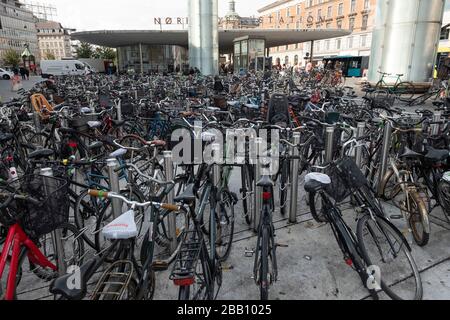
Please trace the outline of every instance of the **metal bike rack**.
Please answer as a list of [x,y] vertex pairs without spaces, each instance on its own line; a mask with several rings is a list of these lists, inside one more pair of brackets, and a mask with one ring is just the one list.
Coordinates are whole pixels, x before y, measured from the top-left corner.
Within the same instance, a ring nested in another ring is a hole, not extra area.
[[301,133],[294,133],[293,138],[294,144],[297,146],[291,147],[290,156],[297,157],[290,161],[292,161],[291,173],[291,177],[290,182],[291,180],[290,202],[289,223],[297,223],[298,195],[298,188],[299,190],[298,183],[299,178],[298,171],[299,171],[300,159],[298,159],[300,152],[297,147],[300,143],[301,137]]
[[333,153],[334,147],[333,149],[334,137],[335,130],[334,126],[330,126],[326,128],[325,150],[325,163],[328,164],[332,162],[333,158]]
[[[33,115],[33,123],[35,128],[36,134],[40,134],[42,131],[41,125],[41,121],[40,114],[36,112],[34,112]],[[42,144],[41,137],[42,136],[38,135],[38,140],[39,144]]]
[[[366,123],[364,122],[358,122],[357,127],[356,135],[356,139],[359,139],[363,137],[364,136],[364,132],[366,127]],[[355,151],[356,153],[355,157],[355,161],[358,167],[361,168],[362,166],[362,149],[359,147],[357,147]]]
[[383,141],[381,159],[377,184],[378,194],[379,196],[381,193],[380,187],[381,189],[380,182],[384,177],[387,171],[388,167],[388,160],[392,137],[392,128],[391,124],[388,120],[385,124],[385,126],[383,136]]
[[254,203],[253,210],[252,227],[253,231],[257,232],[259,227],[259,223],[262,205],[262,192],[261,188],[257,186],[257,182],[261,179],[261,162],[258,155],[260,149],[263,142],[263,138],[256,138],[255,142],[257,153],[255,161],[255,166],[254,189]]
[[62,118],[61,123],[62,127],[66,128],[69,127],[68,123],[69,111],[68,109],[64,109],[62,110],[63,120]]
[[[117,170],[119,166],[117,159],[113,158],[106,160],[108,171],[109,180],[110,180],[111,191],[115,193],[120,194],[120,190],[119,179],[118,173],[114,171]],[[113,215],[114,219],[118,218],[122,213],[122,209],[121,207],[122,203],[121,200],[117,199],[112,199],[111,204],[112,205]]]
[[[440,128],[440,124],[436,123],[431,125],[431,132],[432,136],[436,136],[439,135]],[[435,122],[440,122],[442,114],[441,112],[435,112],[433,115],[432,121]]]
[[[51,235],[54,252],[57,257],[57,266],[58,270],[61,275],[66,274],[67,266],[66,267],[64,247],[62,241],[62,230],[59,229],[52,232]],[[55,180],[52,179],[54,176],[52,168],[40,168],[40,175],[43,176],[44,184],[44,188],[46,196],[50,196],[58,188],[55,184]]]
[[117,104],[116,104],[117,120],[118,121],[122,121],[123,117],[122,112],[122,103],[121,99],[119,99]]
[[[168,216],[168,227],[169,237],[171,240],[170,247],[171,253],[175,252],[177,248],[178,244],[176,230],[176,212],[170,212]],[[174,169],[173,162],[172,151],[163,151],[164,163],[164,167],[166,179],[168,181],[172,181],[174,178]],[[175,194],[173,188],[167,195],[167,203],[171,204],[174,202]]]

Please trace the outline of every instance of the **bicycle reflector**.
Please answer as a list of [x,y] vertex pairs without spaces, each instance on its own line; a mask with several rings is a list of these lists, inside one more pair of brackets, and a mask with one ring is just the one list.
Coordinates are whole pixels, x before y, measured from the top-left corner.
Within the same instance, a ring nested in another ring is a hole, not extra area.
[[69,141],[68,144],[69,147],[73,149],[76,149],[78,147],[78,143],[74,141]]
[[194,284],[195,282],[195,277],[193,276],[191,277],[178,279],[174,279],[173,281],[175,286],[189,286]]
[[263,192],[263,199],[264,201],[268,201],[270,200],[272,196],[271,192]]

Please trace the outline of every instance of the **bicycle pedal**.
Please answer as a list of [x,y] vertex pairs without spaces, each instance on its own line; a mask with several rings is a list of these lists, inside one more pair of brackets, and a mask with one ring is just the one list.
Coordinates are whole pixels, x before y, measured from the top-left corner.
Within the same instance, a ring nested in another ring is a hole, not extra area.
[[389,217],[393,220],[400,220],[404,217],[401,215],[392,215]]
[[167,262],[163,261],[156,261],[152,263],[152,269],[157,272],[160,271],[167,271],[169,266]]
[[287,248],[290,246],[286,244],[282,244],[278,243],[277,242],[276,247]]
[[255,252],[254,248],[253,250],[248,250],[246,247],[244,256],[248,258],[252,258],[255,253]]

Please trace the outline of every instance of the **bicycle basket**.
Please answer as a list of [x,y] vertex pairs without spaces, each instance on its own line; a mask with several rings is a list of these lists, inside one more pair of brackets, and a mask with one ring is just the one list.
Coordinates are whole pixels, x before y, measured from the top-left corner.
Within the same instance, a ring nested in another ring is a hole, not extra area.
[[327,173],[330,177],[332,181],[331,185],[327,188],[327,192],[335,201],[340,202],[344,201],[346,198],[352,194],[353,190],[358,189],[364,186],[369,185],[366,178],[361,171],[357,166],[353,159],[349,157],[345,157],[334,164],[330,166]]
[[43,235],[51,232],[63,224],[68,222],[69,216],[69,198],[68,189],[69,185],[67,180],[58,178],[35,175],[29,175],[8,184],[2,187],[0,192],[5,193],[14,193],[23,195],[27,195],[39,201],[40,205],[31,204],[26,202],[19,201],[15,201],[8,209],[2,210],[0,222],[5,225],[9,226],[17,222],[19,222],[27,234],[32,238],[38,238]]

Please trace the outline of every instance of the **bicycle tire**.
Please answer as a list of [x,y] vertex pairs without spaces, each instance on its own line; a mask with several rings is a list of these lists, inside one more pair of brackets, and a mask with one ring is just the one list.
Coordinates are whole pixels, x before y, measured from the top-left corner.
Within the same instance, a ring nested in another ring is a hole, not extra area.
[[325,213],[321,212],[318,207],[316,203],[317,201],[321,201],[322,200],[319,194],[311,192],[308,196],[308,206],[309,204],[311,214],[314,220],[319,223],[328,223],[328,221]]
[[260,300],[265,301],[269,300],[269,281],[268,277],[269,275],[268,271],[269,259],[269,231],[267,228],[263,228],[261,238],[261,245],[260,268],[259,280],[260,292]]
[[[216,223],[217,229],[216,235],[219,237],[216,240],[216,247],[215,245],[216,255],[217,259],[222,262],[227,260],[230,254],[233,241],[234,230],[235,224],[235,218],[233,200],[231,193],[228,191],[223,191],[221,195],[221,199],[218,203],[218,209],[220,209],[220,212],[216,210]],[[229,229],[222,238],[223,229]],[[227,228],[223,227],[227,225]],[[225,239],[226,241],[221,240]]]
[[411,103],[415,94],[415,86],[410,82],[405,81],[407,82],[401,82],[396,85],[393,90],[394,94],[397,96],[400,101],[404,102]]
[[410,193],[410,198],[409,196],[410,203],[409,207],[416,211],[412,212],[409,220],[409,224],[411,228],[413,237],[415,241],[418,246],[423,247],[427,245],[429,241],[430,236],[430,232],[426,230],[430,228],[430,224],[428,216],[428,211],[424,202],[421,198],[417,191],[415,191]]
[[[422,299],[423,293],[423,289],[420,274],[416,264],[410,252],[410,248],[407,242],[400,232],[391,223],[384,219],[377,216],[375,216],[375,224],[370,215],[366,215],[358,220],[357,229],[357,237],[362,256],[369,265],[377,265],[381,271],[381,281],[380,285],[384,292],[393,300],[405,300],[400,295],[399,297],[400,292],[394,292],[394,289],[391,287],[393,284],[387,283],[385,279],[385,275],[393,276],[394,272],[387,267],[389,266],[381,266],[381,261],[378,257],[376,262],[374,258],[377,252],[379,253],[382,251],[379,240],[382,239],[388,242],[386,235],[390,235],[390,241],[395,240],[397,241],[392,244],[400,243],[400,249],[397,254],[401,252],[405,254],[406,259],[411,269],[415,284],[414,293],[411,300],[418,300]],[[365,233],[365,226],[370,220],[373,225],[368,231],[368,233],[373,239],[378,238],[374,242],[376,245],[376,250],[370,250],[370,255],[369,253],[367,239],[364,237]],[[400,269],[400,277],[404,277],[405,271]],[[401,278],[399,279],[394,279],[394,284],[396,280],[400,284],[404,285],[404,283],[400,283]],[[379,235],[375,235],[374,233],[377,228],[380,233]],[[402,268],[404,268],[404,264],[401,260]],[[395,260],[400,256],[396,255]],[[382,258],[387,261],[385,257]],[[409,277],[409,270],[407,274]]]
[[242,194],[243,198],[243,206],[245,222],[248,224],[246,225],[251,225],[252,221],[252,217],[253,211],[252,213],[253,203],[252,199],[253,189],[253,180],[252,176],[251,167],[248,165],[244,165],[241,170],[242,180],[243,187],[244,187],[245,184],[245,189],[243,188],[242,193],[244,190],[246,194]]

